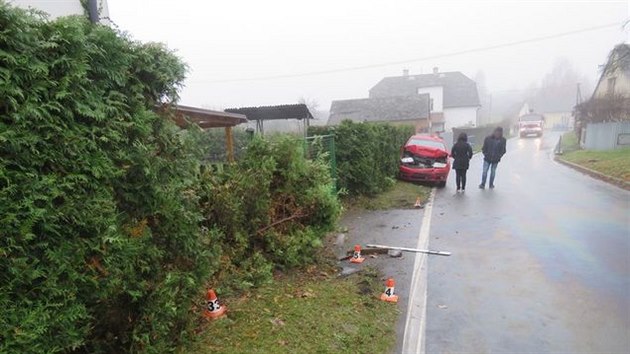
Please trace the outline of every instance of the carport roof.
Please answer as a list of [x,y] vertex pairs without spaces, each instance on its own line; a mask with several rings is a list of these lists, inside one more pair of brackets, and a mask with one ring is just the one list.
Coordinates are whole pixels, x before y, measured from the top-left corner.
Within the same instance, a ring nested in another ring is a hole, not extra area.
[[246,116],[248,120],[267,120],[290,119],[313,119],[313,116],[305,104],[289,104],[285,105],[268,106],[252,107],[232,108],[224,110],[227,112],[241,114]]
[[232,127],[239,124],[247,122],[247,118],[241,114],[232,113],[217,111],[194,107],[181,105],[173,106],[175,113],[174,121],[177,125],[184,128],[189,121],[198,125],[203,129],[209,128],[226,127]]

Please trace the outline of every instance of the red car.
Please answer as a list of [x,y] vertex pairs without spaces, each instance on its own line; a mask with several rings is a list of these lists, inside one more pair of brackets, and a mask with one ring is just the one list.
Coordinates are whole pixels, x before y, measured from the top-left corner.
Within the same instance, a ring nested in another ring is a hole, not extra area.
[[399,171],[399,177],[404,180],[408,181],[437,183],[438,187],[444,187],[451,167],[449,159],[449,154],[443,140],[438,137],[426,135],[413,135],[406,143],[402,149]]

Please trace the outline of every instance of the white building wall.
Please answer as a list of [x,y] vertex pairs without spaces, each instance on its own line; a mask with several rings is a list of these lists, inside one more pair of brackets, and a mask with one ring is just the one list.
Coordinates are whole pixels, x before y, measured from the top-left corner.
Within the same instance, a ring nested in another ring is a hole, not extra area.
[[[59,17],[73,15],[83,15],[85,12],[81,4],[80,0],[9,0],[8,2],[14,6],[26,9],[31,8],[46,12],[46,13],[50,14],[52,19]],[[100,19],[109,19],[109,12],[106,0],[99,0]]]
[[605,73],[601,79],[598,86],[596,88],[595,94],[594,96],[598,98],[602,98],[609,94],[609,89],[608,85],[610,77],[615,79],[614,92],[615,96],[619,94],[626,96],[630,96],[630,79],[623,70],[617,70],[614,72]]
[[478,107],[458,107],[454,108],[444,108],[445,131],[451,131],[452,128],[466,126],[476,126],[477,116]]
[[439,86],[432,87],[426,87],[418,88],[417,91],[418,94],[428,94],[433,101],[433,105],[432,112],[443,112],[443,87]]

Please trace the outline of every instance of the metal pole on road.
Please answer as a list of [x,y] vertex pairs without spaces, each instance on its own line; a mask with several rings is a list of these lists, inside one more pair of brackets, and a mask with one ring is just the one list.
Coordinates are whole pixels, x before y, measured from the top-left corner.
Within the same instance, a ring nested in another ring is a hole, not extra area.
[[428,254],[432,255],[449,256],[451,255],[451,252],[442,251],[430,250],[411,248],[401,247],[389,246],[373,244],[367,244],[366,247],[371,248],[377,248],[384,249],[397,250],[411,252]]

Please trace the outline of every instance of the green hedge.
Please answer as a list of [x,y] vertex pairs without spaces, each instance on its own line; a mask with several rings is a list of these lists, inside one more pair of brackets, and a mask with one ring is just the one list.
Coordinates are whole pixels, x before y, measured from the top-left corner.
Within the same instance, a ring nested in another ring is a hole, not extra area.
[[335,134],[335,144],[338,186],[346,190],[353,195],[375,195],[391,187],[398,172],[400,149],[408,139],[415,131],[413,126],[397,126],[380,123],[355,123],[346,119],[339,126],[319,127],[309,127],[309,135]]
[[0,2],[0,139],[0,352],[42,353],[81,350],[92,352],[118,352],[122,349],[135,351],[164,352],[186,338],[190,324],[190,305],[198,296],[209,273],[208,253],[199,236],[198,223],[201,218],[194,195],[188,192],[195,187],[200,151],[186,141],[170,121],[155,114],[152,107],[159,101],[177,99],[177,86],[184,80],[185,67],[175,55],[160,45],[133,42],[105,26],[94,26],[83,18],[73,17],[46,22]]
[[289,137],[281,137],[272,141],[257,137],[248,146],[238,164],[227,166],[224,171],[216,174],[206,174],[202,177],[200,197],[204,218],[203,225],[209,228],[218,227],[220,236],[218,242],[219,251],[213,259],[221,259],[213,284],[222,290],[245,289],[271,280],[272,269],[299,266],[314,260],[315,249],[320,247],[326,232],[332,230],[340,213],[340,203],[333,191],[333,182],[326,163],[322,159],[309,160],[305,158],[302,141]]
[[[234,270],[235,285],[254,284],[267,280],[272,268],[296,265],[311,258],[307,251],[319,245],[324,231],[330,228],[339,212],[339,204],[328,188],[330,179],[320,161],[306,161],[300,148],[285,142],[272,143],[257,141],[247,152],[242,163],[218,175],[200,175],[200,166],[208,150],[201,133],[192,127],[184,135],[169,119],[152,111],[158,102],[177,100],[177,90],[184,78],[185,66],[174,54],[161,45],[136,43],[120,33],[77,17],[46,21],[0,2],[0,226],[0,353],[40,353],[71,352],[114,353],[133,352],[162,353],[175,351],[193,338],[206,285],[220,285],[211,276]],[[295,211],[300,217],[268,227]]]

